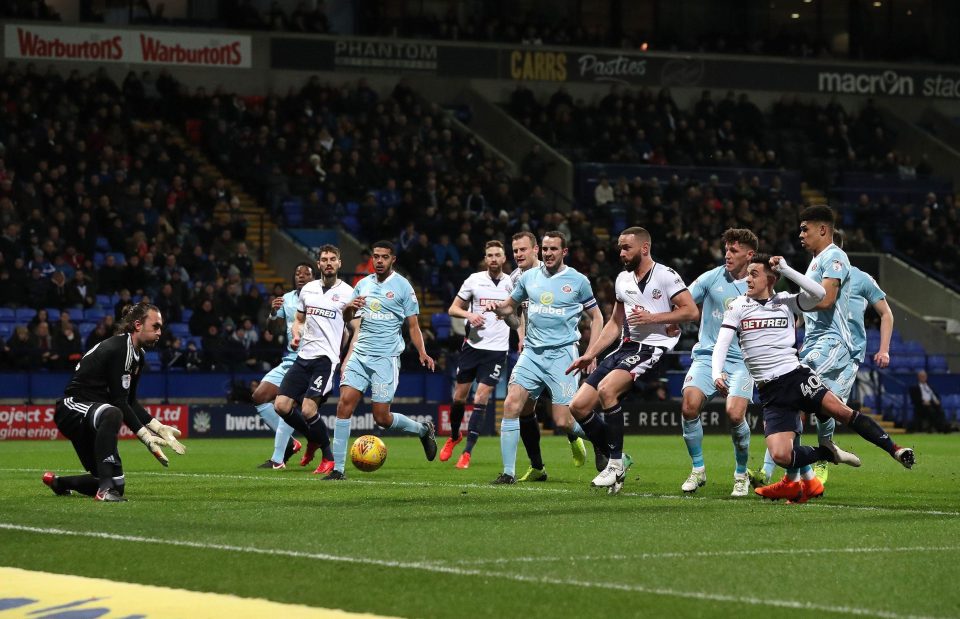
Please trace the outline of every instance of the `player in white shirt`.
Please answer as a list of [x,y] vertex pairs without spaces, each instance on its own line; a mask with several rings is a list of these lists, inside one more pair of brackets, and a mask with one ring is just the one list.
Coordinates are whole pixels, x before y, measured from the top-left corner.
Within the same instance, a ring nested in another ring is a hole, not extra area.
[[[535,409],[539,403],[546,404],[551,408],[552,395],[546,392],[537,399],[528,399],[519,417],[520,429],[520,437],[530,462],[527,472],[516,480],[520,482],[543,481],[547,480],[540,447],[540,428]],[[511,283],[515,287],[523,273],[540,267],[542,263],[539,258],[540,249],[536,236],[528,231],[516,233],[512,237],[512,252],[517,268],[510,273]],[[567,434],[575,467],[583,466],[586,460],[586,448],[581,436],[582,430],[576,424],[573,432]],[[519,353],[523,350],[527,323],[526,308],[528,303],[524,302],[521,310],[514,316],[505,316],[504,321],[510,323],[511,319],[518,319],[520,323],[516,327],[519,338]]]
[[[725,315],[712,357],[712,373],[717,390],[724,395],[730,391],[724,367],[733,336],[737,334],[745,363],[758,387],[763,410],[766,445],[776,463],[785,468],[799,468],[822,460],[859,467],[860,461],[856,456],[839,449],[831,440],[821,438],[818,448],[801,446],[798,439],[803,430],[799,411],[841,421],[865,439],[883,449],[909,469],[914,463],[913,449],[898,447],[875,421],[849,408],[827,388],[810,368],[800,363],[795,345],[795,316],[818,304],[827,294],[822,285],[789,267],[783,258],[756,255],[748,266],[746,295],[735,300]],[[798,482],[786,478],[775,484],[755,489],[756,493],[765,498],[804,502],[822,494],[823,486],[817,483],[811,471]],[[772,293],[779,272],[801,288],[800,294]]]
[[[609,493],[618,493],[622,487],[625,476],[623,449],[624,423],[620,400],[634,388],[638,381],[656,370],[665,353],[673,349],[679,340],[679,331],[668,331],[668,325],[695,320],[700,312],[681,278],[674,270],[654,261],[651,255],[651,238],[648,231],[640,227],[631,227],[622,232],[617,241],[625,271],[618,275],[615,285],[616,303],[611,317],[604,326],[599,337],[568,369],[567,373],[579,370],[591,372],[571,403],[571,411],[594,445],[606,445],[608,463],[590,485],[607,488]],[[597,355],[615,342],[620,337],[620,346],[593,369]],[[593,410],[602,406],[603,418]]]
[[334,375],[339,364],[345,328],[362,302],[353,298],[353,288],[337,277],[341,265],[340,250],[332,245],[324,245],[319,250],[318,265],[322,279],[310,281],[301,289],[295,320],[293,324],[291,346],[298,351],[296,360],[283,378],[275,404],[276,411],[291,425],[303,431],[309,440],[304,460],[309,461],[318,447],[325,452],[314,474],[328,474],[334,466],[327,427],[317,412],[332,389]]
[[485,244],[486,270],[472,274],[464,282],[448,310],[450,317],[467,321],[467,336],[464,340],[458,365],[450,416],[451,434],[440,451],[439,457],[441,462],[449,460],[455,447],[464,438],[460,430],[470,389],[475,381],[477,385],[473,405],[473,410],[468,427],[467,444],[456,465],[461,470],[469,467],[472,451],[479,437],[489,400],[501,377],[509,348],[510,326],[494,313],[486,311],[486,303],[491,300],[504,301],[513,289],[512,279],[502,272],[506,259],[503,244],[494,239]]

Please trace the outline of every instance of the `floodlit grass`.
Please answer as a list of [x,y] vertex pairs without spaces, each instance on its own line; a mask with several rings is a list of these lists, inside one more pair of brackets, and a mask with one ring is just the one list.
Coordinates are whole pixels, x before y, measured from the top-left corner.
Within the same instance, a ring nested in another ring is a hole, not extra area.
[[[574,469],[565,438],[543,438],[549,482],[498,488],[488,484],[500,471],[498,439],[482,437],[468,471],[453,468],[459,449],[449,463],[426,463],[417,440],[388,438],[389,458],[382,470],[366,475],[348,466],[348,482],[323,482],[295,464],[280,472],[254,468],[268,457],[272,444],[265,440],[189,440],[187,456],[171,455],[171,468],[163,470],[135,440],[120,445],[127,472],[127,504],[102,505],[84,497],[56,497],[39,482],[45,468],[66,474],[77,470],[77,459],[67,442],[7,442],[0,445],[0,565],[406,617],[497,617],[736,616],[740,617],[861,615],[887,617],[960,615],[960,496],[957,483],[960,440],[946,436],[907,436],[903,443],[916,446],[919,464],[911,472],[857,437],[842,435],[839,442],[864,458],[861,470],[833,467],[824,498],[805,506],[763,502],[757,497],[731,500],[733,453],[728,437],[709,436],[705,444],[709,481],[695,496],[683,497],[679,487],[690,466],[680,435],[672,437],[628,437],[627,449],[637,460],[621,496],[609,497],[588,488],[593,466]],[[762,440],[754,436],[752,466],[762,456]],[[527,467],[521,448],[519,475]]]

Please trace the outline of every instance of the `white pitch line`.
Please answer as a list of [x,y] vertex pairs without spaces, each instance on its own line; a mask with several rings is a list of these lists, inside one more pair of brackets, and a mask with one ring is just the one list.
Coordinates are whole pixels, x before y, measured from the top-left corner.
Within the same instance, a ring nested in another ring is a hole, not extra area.
[[860,616],[878,617],[882,619],[944,619],[939,617],[905,614],[889,610],[822,604],[805,601],[766,599],[728,594],[679,590],[622,583],[587,581],[572,579],[529,576],[446,566],[430,562],[409,562],[279,549],[272,549],[140,536],[30,526],[0,522],[0,529],[45,535],[84,537],[134,543],[144,543],[209,550],[272,556],[281,556],[369,566],[373,565],[389,568],[415,570],[454,575],[459,577],[470,576],[569,587],[580,587],[656,595],[670,597],[799,610],[808,610]]
[[[359,485],[374,485],[404,487],[441,487],[455,489],[466,489],[485,490],[497,492],[523,492],[589,495],[591,491],[585,487],[586,492],[567,488],[556,488],[528,485],[497,486],[480,483],[440,483],[436,482],[359,480],[354,478],[349,483]],[[126,471],[140,476],[196,478],[235,480],[245,480],[274,483],[280,482],[293,483],[309,483],[320,480],[312,476],[299,476],[295,477],[279,474],[275,476],[261,475],[206,473],[184,473],[161,471]],[[891,507],[850,505],[823,503],[806,503],[801,509],[828,509],[901,513],[920,515],[960,517],[960,511],[905,509]],[[618,496],[673,501],[732,502],[728,497],[713,497],[631,492],[623,492]],[[0,468],[0,472],[42,472],[46,469],[30,468]]]
[[960,552],[960,546],[942,546],[938,547],[912,546],[910,547],[826,548],[812,549],[799,548],[779,549],[749,549],[745,550],[678,552],[655,552],[651,553],[571,556],[520,557],[462,560],[449,562],[459,566],[495,564],[553,562],[584,561],[665,559],[676,558],[701,558],[735,556],[817,554],[858,554],[908,552]]

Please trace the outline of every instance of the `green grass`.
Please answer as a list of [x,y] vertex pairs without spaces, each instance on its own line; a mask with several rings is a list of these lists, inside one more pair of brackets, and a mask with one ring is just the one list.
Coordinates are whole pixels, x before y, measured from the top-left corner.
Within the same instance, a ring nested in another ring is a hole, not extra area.
[[[804,506],[762,502],[755,496],[732,501],[732,448],[727,437],[708,437],[705,444],[709,481],[694,497],[682,497],[679,489],[690,464],[681,437],[627,437],[636,462],[622,496],[609,497],[588,488],[593,467],[574,469],[565,438],[545,437],[543,446],[550,482],[531,486],[493,487],[488,484],[500,471],[498,440],[482,438],[469,471],[459,471],[450,463],[425,463],[417,440],[390,438],[388,464],[375,474],[363,474],[348,465],[348,483],[324,483],[297,466],[278,472],[255,469],[271,449],[267,440],[190,440],[186,457],[172,456],[171,468],[162,470],[135,440],[122,443],[130,503],[104,506],[83,497],[56,497],[39,482],[44,468],[69,474],[78,464],[67,442],[5,442],[0,447],[0,524],[132,536],[122,540],[0,529],[0,565],[112,579],[406,617],[542,616],[546,617],[649,616],[838,616],[856,614],[887,617],[960,615],[960,503],[957,466],[960,441],[952,437],[918,435],[905,441],[917,448],[919,464],[912,472],[856,437],[842,436],[841,442],[864,458],[863,469],[833,468],[824,499]],[[754,436],[754,463],[761,456],[762,442]],[[194,546],[170,545],[168,540],[191,542]]]

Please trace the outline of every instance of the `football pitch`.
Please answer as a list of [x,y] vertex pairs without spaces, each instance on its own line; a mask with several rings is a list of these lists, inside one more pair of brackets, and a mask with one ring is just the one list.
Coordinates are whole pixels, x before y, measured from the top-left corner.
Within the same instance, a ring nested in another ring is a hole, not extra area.
[[[839,435],[838,443],[859,453],[865,465],[859,469],[832,467],[824,498],[802,505],[762,502],[755,496],[731,500],[733,454],[728,436],[708,436],[704,442],[709,482],[693,496],[682,496],[679,487],[689,471],[689,459],[679,436],[628,436],[627,449],[636,461],[621,495],[611,496],[589,489],[594,467],[574,468],[566,438],[543,438],[549,482],[507,487],[488,484],[500,471],[499,440],[482,437],[469,470],[455,470],[454,461],[427,463],[416,439],[386,438],[389,454],[383,469],[367,475],[347,465],[347,482],[322,482],[292,459],[286,471],[256,469],[273,445],[264,439],[187,440],[187,456],[170,454],[171,468],[163,470],[137,441],[122,441],[129,503],[100,505],[85,497],[55,497],[40,481],[42,471],[77,472],[78,463],[68,442],[5,442],[0,449],[0,566],[264,599],[313,607],[404,617],[650,617],[779,616],[960,617],[960,440],[948,436],[914,435],[901,438],[916,448],[918,465],[910,471],[856,436]],[[762,457],[762,437],[753,436],[751,467]],[[13,594],[0,581],[0,599]],[[188,616],[212,616],[199,607]],[[519,474],[527,467],[521,450]]]

